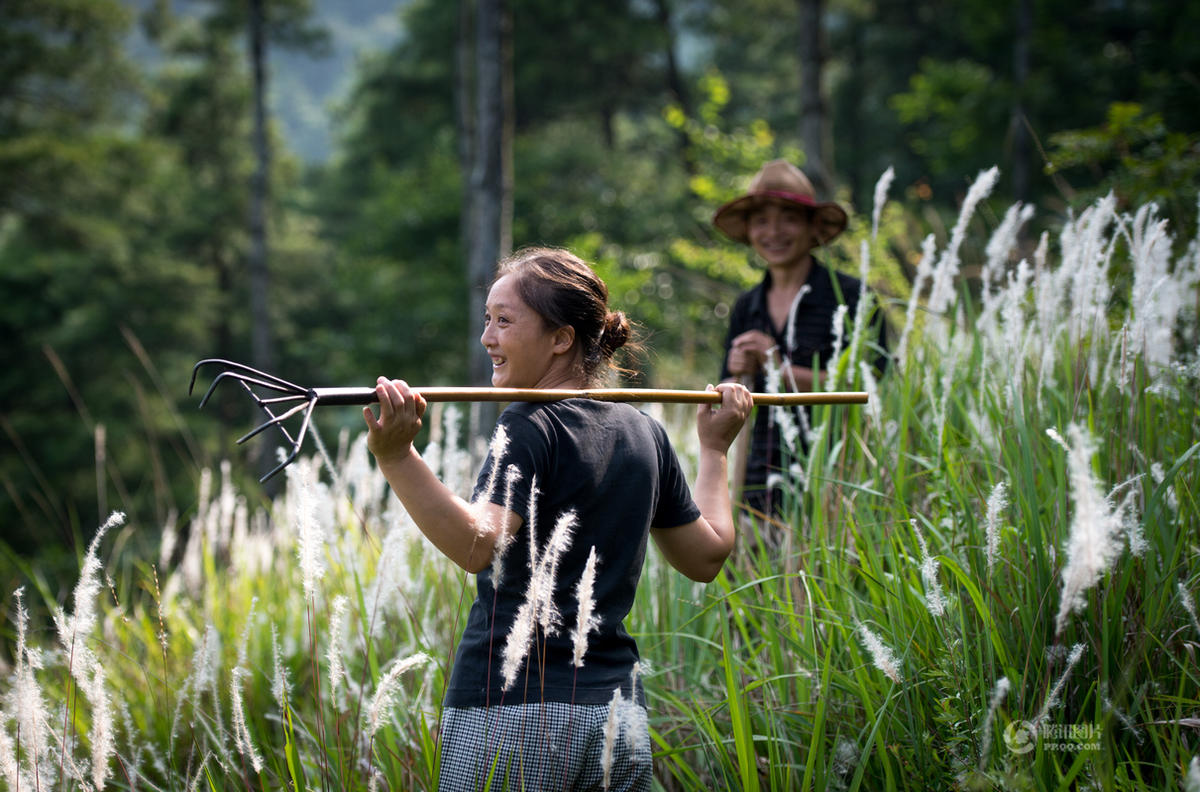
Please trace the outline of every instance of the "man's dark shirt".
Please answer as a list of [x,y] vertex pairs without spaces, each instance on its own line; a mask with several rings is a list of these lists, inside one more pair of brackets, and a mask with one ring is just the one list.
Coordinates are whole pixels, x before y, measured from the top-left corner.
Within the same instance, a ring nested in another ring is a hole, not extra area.
[[[861,282],[853,277],[832,272],[815,259],[802,292],[806,289],[792,318],[793,334],[791,347],[787,342],[787,327],[775,328],[768,311],[767,293],[773,282],[768,270],[762,282],[739,297],[732,310],[722,366],[722,380],[732,379],[727,363],[733,339],[749,330],[759,330],[773,337],[785,363],[812,368],[816,372],[823,371],[833,351],[834,337],[832,321],[839,304],[847,305],[843,349],[848,342],[861,293]],[[771,410],[756,410],[745,481],[748,499],[754,507],[764,511],[765,484],[769,473],[782,469],[780,432],[771,418]],[[760,371],[754,378],[753,391],[765,389],[765,373]],[[877,335],[874,339],[882,345],[882,338]]]

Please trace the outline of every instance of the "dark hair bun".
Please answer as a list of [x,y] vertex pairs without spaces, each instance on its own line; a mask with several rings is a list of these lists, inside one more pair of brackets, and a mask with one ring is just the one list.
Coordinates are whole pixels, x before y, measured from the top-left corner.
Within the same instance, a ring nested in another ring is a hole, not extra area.
[[610,358],[615,352],[629,341],[631,333],[631,326],[623,311],[609,312],[605,318],[605,323],[599,341],[600,350],[603,357]]

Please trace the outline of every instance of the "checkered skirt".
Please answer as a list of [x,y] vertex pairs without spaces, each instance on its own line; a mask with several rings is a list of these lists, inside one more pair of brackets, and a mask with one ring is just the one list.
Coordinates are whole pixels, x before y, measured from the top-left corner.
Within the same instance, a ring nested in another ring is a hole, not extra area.
[[439,789],[443,792],[506,790],[529,792],[544,790],[608,790],[626,792],[645,792],[651,788],[652,765],[648,731],[631,741],[619,734],[613,745],[609,786],[603,786],[604,733],[610,705],[574,705],[558,701],[482,708],[445,708],[441,728],[441,763],[439,771]]

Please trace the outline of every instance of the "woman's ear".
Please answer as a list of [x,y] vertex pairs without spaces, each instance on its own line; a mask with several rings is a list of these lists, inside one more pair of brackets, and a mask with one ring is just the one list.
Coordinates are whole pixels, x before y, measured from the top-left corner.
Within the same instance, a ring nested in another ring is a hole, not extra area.
[[556,329],[554,334],[553,345],[553,351],[557,354],[563,354],[569,351],[574,343],[575,337],[575,328],[569,325],[565,325]]

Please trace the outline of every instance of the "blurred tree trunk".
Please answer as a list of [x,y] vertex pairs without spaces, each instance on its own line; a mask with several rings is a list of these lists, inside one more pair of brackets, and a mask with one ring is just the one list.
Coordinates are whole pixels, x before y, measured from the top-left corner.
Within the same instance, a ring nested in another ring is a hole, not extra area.
[[[692,110],[682,76],[679,69],[675,51],[675,39],[672,24],[669,0],[656,0],[656,20],[662,32],[666,65],[666,79],[668,91],[683,112],[686,117],[692,117]],[[686,172],[693,176],[698,170],[691,154],[687,133],[679,129],[676,134],[678,148]]]
[[[869,156],[865,150],[862,102],[856,100],[845,104],[849,109],[841,117],[839,128],[843,145],[839,146],[836,157],[830,159],[840,163],[839,171],[843,174],[850,187],[852,206],[867,206],[863,199],[870,200],[864,185],[867,176],[864,165]],[[861,97],[866,94],[865,85],[867,77],[864,47],[864,34],[867,23],[856,15],[850,15],[845,33],[844,48],[847,74],[841,89],[853,97]]]
[[249,258],[250,295],[252,319],[251,337],[253,366],[271,372],[274,362],[273,342],[269,314],[269,274],[266,214],[269,201],[269,178],[271,153],[266,129],[267,74],[264,0],[250,0],[248,7],[247,30],[252,79],[253,113],[253,141],[255,164],[251,187],[250,230],[251,244]]
[[1010,126],[1012,145],[1012,161],[1011,166],[1013,195],[1016,200],[1027,201],[1029,197],[1030,183],[1030,136],[1024,103],[1024,95],[1030,72],[1030,44],[1033,28],[1033,0],[1018,0],[1016,11],[1016,28],[1013,47],[1013,63],[1014,101]]
[[500,219],[498,253],[503,257],[513,250],[512,230],[514,210],[514,159],[513,144],[515,136],[515,93],[513,69],[513,23],[511,10],[508,3],[501,1],[500,24],[501,82],[502,104],[500,154],[501,168]]
[[828,124],[825,101],[821,89],[823,66],[825,58],[822,33],[823,0],[798,0],[800,15],[800,36],[799,51],[801,95],[799,130],[801,140],[807,159],[805,170],[812,180],[819,196],[830,197],[833,185],[832,172],[825,131]]
[[[460,238],[463,249],[469,257],[474,223],[473,213],[476,207],[473,198],[472,181],[475,144],[474,134],[475,126],[472,58],[473,52],[472,40],[474,5],[473,0],[459,0],[459,16],[455,47],[455,115],[457,150],[462,181],[462,210],[460,218]],[[473,323],[475,314],[471,313]]]
[[[266,103],[267,99],[266,26],[264,0],[249,0],[247,11],[247,37],[252,79],[254,170],[251,183],[249,235],[250,245],[248,265],[251,320],[251,348],[252,366],[270,372],[275,370],[272,331],[269,313],[269,261],[266,216],[269,199],[270,147],[267,135]],[[258,444],[254,454],[258,470],[264,475],[274,468],[268,444]],[[280,483],[274,479],[266,484],[266,491],[271,494],[277,493]]]
[[[469,213],[471,224],[467,248],[471,332],[467,340],[469,346],[470,378],[473,385],[489,385],[491,380],[491,360],[479,342],[487,289],[494,274],[496,262],[504,253],[504,243],[511,244],[511,233],[503,230],[505,219],[511,224],[511,209],[504,209],[511,201],[511,184],[506,185],[506,159],[511,173],[511,121],[505,118],[506,112],[511,116],[511,87],[507,88],[505,53],[509,46],[504,41],[506,30],[504,0],[477,0],[475,39],[476,60],[474,140],[469,183]],[[495,416],[495,405],[486,404],[472,411],[472,437],[477,438],[489,431]]]

